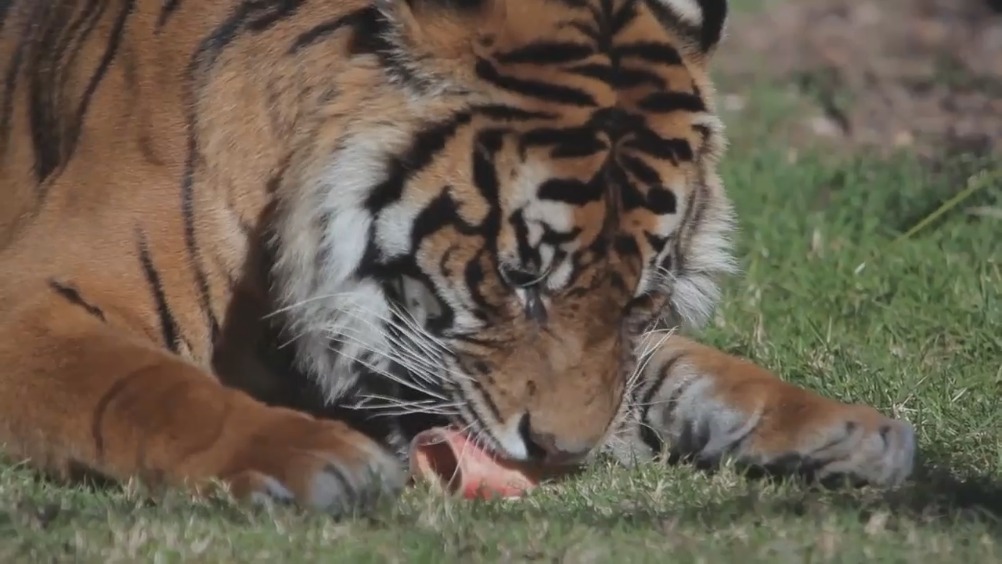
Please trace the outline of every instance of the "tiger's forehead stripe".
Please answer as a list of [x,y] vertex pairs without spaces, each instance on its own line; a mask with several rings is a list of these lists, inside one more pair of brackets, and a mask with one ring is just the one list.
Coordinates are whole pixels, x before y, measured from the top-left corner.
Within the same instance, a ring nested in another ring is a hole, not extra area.
[[[564,119],[525,130],[521,143],[522,152],[543,145],[555,161],[606,152],[614,146],[620,147],[602,178],[557,176],[540,187],[538,198],[579,206],[604,198],[609,180],[616,183],[625,213],[641,207],[657,215],[676,213],[676,195],[663,184],[677,184],[669,178],[678,172],[649,164],[651,159],[669,160],[673,167],[695,160],[694,142],[703,145],[709,135],[692,124],[690,119],[675,118],[675,113],[705,113],[706,105],[680,54],[664,31],[653,33],[640,22],[646,2],[603,2],[598,8],[586,3],[575,4],[577,17],[568,18],[559,27],[568,37],[549,38],[505,48],[504,41],[518,42],[518,38],[497,37],[497,52],[480,54],[477,63],[477,76],[528,104],[540,106]],[[664,238],[649,231],[643,237],[651,241]],[[547,68],[545,76],[532,68]],[[584,112],[586,119],[574,118]],[[564,77],[587,79],[575,81]]]

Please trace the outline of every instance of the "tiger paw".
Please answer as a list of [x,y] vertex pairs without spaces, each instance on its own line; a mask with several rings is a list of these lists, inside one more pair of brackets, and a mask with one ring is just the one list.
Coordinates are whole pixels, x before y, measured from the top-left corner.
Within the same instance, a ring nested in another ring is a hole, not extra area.
[[366,509],[383,496],[394,496],[405,484],[406,476],[402,463],[371,439],[341,422],[319,420],[297,414],[281,412],[274,422],[246,439],[246,444],[236,452],[224,476],[236,497],[258,501],[276,501],[282,503],[292,503],[338,515]]
[[[889,418],[869,407],[837,404],[827,404],[812,412],[797,414],[802,420],[794,421],[781,415],[775,417],[783,422],[770,425],[766,419],[763,431],[754,432],[743,441],[735,440],[738,460],[780,475],[806,475],[825,484],[845,480],[858,485],[865,484],[881,487],[894,487],[906,480],[912,473],[916,450],[915,428],[908,422]],[[771,432],[762,432],[771,427]]]

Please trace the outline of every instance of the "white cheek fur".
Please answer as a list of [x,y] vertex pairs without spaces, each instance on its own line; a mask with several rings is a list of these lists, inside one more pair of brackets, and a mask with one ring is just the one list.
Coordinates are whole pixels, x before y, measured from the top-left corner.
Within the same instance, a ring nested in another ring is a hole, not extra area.
[[[277,223],[278,249],[274,269],[280,306],[286,309],[298,361],[303,369],[317,378],[329,401],[342,397],[358,380],[352,366],[363,357],[385,367],[389,352],[383,320],[390,318],[389,304],[382,290],[375,282],[358,279],[355,274],[366,248],[374,217],[365,207],[365,201],[372,188],[385,178],[387,155],[403,148],[408,140],[407,132],[395,127],[378,127],[344,139],[328,167],[301,187],[301,196],[283,210]],[[387,231],[388,247],[399,246],[400,233]],[[339,341],[337,354],[331,347]]]
[[667,6],[683,21],[687,24],[697,27],[701,27],[703,23],[703,11],[698,0],[657,0],[658,2]]

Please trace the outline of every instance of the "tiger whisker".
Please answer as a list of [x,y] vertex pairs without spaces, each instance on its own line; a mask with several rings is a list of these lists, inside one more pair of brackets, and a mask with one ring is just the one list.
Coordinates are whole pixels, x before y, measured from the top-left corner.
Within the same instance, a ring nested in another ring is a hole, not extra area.
[[[410,381],[380,367],[371,364],[362,359],[348,354],[341,351],[340,354],[349,360],[360,364],[380,375],[394,382],[421,393],[446,401],[446,398],[437,392],[420,386],[415,383]],[[383,355],[385,354],[381,351],[370,350],[370,354]],[[335,337],[334,341],[343,344],[350,344]]]
[[[399,339],[391,338],[389,344],[395,346],[385,350],[378,351],[395,362],[414,370],[431,383],[437,383],[441,378],[439,374],[440,367],[432,363],[431,359],[424,357],[412,350],[407,342]],[[345,337],[351,339],[354,344],[371,352],[378,352],[374,347],[348,327],[344,327],[339,331],[331,331],[331,338]]]
[[[395,408],[408,408],[443,411],[457,408],[464,404],[458,402],[446,403],[439,402],[432,400],[413,400],[415,401],[402,400],[389,396],[374,394],[368,394],[360,397],[360,400],[351,406],[353,409],[378,409],[390,407]],[[378,400],[384,403],[373,404],[372,400]]]
[[[406,338],[390,334],[388,340],[393,344],[403,349],[426,368],[438,372],[444,372],[449,376],[459,379],[472,379],[468,375],[457,372],[442,363],[434,365],[427,356],[422,356],[421,351],[413,350],[414,346],[420,347],[426,354],[441,360],[445,356],[454,356],[448,349],[437,350],[431,347],[422,346],[427,343],[422,339],[433,338],[426,334],[416,336],[394,325]],[[358,315],[357,320],[372,326],[372,321],[365,316],[344,309],[348,315]],[[383,319],[385,322],[395,324],[395,321]],[[418,326],[414,326],[416,330],[421,330]]]
[[[377,354],[381,354],[385,358],[405,368],[421,379],[431,384],[438,384],[442,379],[437,366],[433,365],[428,359],[422,357],[409,349],[405,342],[393,340],[389,344],[394,346],[385,351],[380,350]],[[367,343],[353,332],[349,331],[343,331],[336,333],[332,333],[331,338],[336,339],[341,337],[351,339],[352,343],[362,347],[368,347]],[[376,349],[369,348],[370,352],[377,353]]]

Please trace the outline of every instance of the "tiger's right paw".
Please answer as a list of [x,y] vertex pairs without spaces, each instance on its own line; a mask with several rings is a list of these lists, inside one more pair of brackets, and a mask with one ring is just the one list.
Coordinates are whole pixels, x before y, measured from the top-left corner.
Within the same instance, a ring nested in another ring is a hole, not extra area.
[[259,502],[267,500],[296,504],[339,515],[365,509],[381,497],[396,495],[405,484],[406,475],[402,464],[384,448],[370,438],[341,422],[316,419],[296,413],[282,411],[274,422],[246,439],[246,444],[236,452],[223,477],[237,497]]

